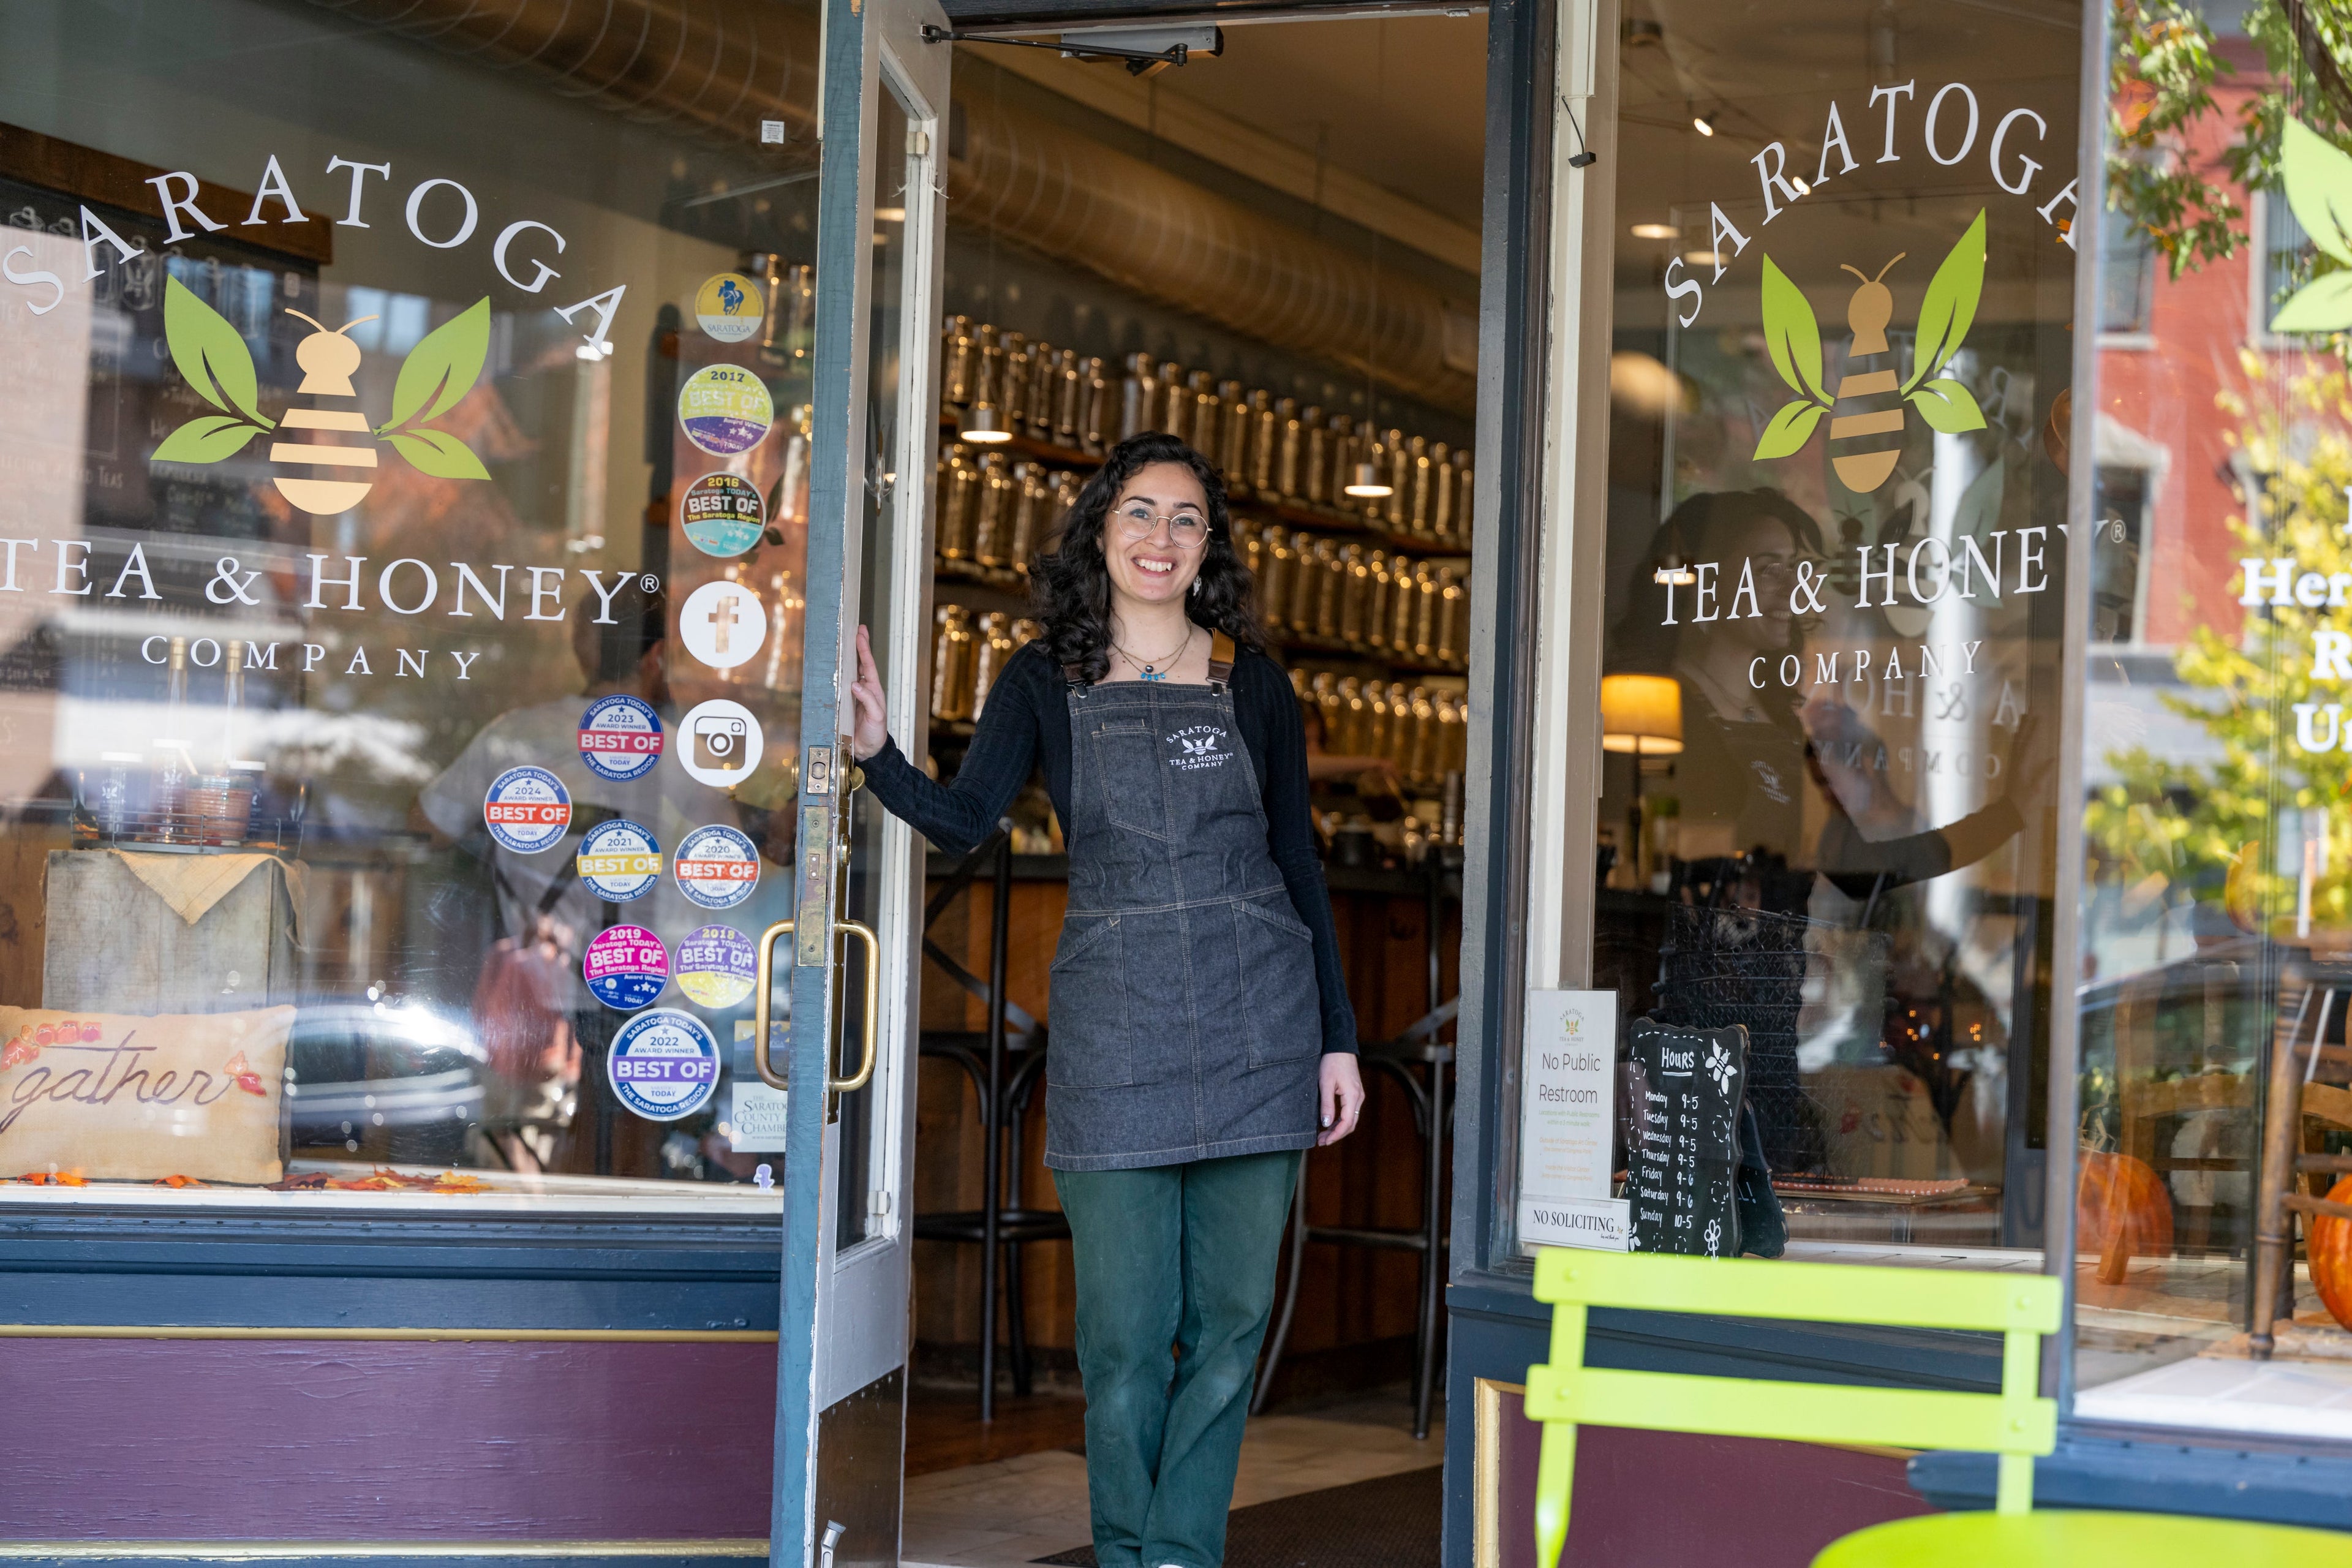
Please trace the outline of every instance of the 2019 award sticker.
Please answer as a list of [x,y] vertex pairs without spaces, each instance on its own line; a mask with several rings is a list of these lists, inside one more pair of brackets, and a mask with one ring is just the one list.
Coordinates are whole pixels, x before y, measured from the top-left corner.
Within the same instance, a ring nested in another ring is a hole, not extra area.
[[723,471],[705,475],[689,485],[681,505],[681,528],[691,543],[706,554],[721,559],[740,555],[759,542],[766,525],[766,505],[759,489],[741,476]]
[[620,925],[606,929],[589,942],[583,963],[583,975],[590,990],[603,1005],[618,1010],[632,1011],[646,1006],[659,996],[667,981],[670,959],[657,934],[642,926]]
[[664,1121],[679,1120],[702,1109],[716,1093],[720,1066],[717,1041],[708,1026],[691,1014],[674,1009],[656,1009],[633,1017],[617,1031],[606,1054],[608,1082],[617,1100],[641,1117]]
[[764,314],[764,301],[759,284],[740,273],[719,273],[705,280],[696,293],[695,309],[698,322],[706,334],[719,342],[731,343],[747,341],[760,331]]
[[494,842],[517,854],[536,854],[560,843],[571,823],[572,805],[568,790],[560,778],[546,769],[524,764],[501,773],[492,781],[485,798],[484,821]]
[[641,777],[656,766],[663,750],[664,738],[660,717],[650,705],[633,696],[614,693],[597,700],[587,708],[578,729],[578,746],[583,763],[598,777],[623,782]]
[[698,1005],[713,1010],[735,1006],[751,996],[756,981],[756,959],[752,942],[745,933],[729,925],[712,924],[696,929],[677,945],[676,978],[682,991]]
[[661,878],[663,868],[660,847],[648,828],[632,821],[619,819],[604,822],[590,829],[582,838],[576,860],[580,881],[598,898],[612,902],[630,901],[652,890]]
[[695,828],[679,843],[673,863],[675,878],[681,891],[693,902],[706,909],[725,909],[743,902],[755,890],[760,874],[758,852],[751,838],[733,827],[713,825]]
[[697,448],[711,456],[727,457],[748,451],[763,440],[774,423],[773,401],[763,381],[749,369],[724,363],[707,366],[694,374],[679,391],[678,414],[687,437]]

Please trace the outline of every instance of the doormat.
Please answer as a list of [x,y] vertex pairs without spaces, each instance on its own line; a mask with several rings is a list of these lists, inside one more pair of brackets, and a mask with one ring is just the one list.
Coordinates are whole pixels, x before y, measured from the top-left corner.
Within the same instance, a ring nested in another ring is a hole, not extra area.
[[[1307,1492],[1236,1510],[1230,1516],[1223,1568],[1426,1568],[1439,1560],[1442,1525],[1442,1467],[1428,1467],[1346,1486]],[[1090,1545],[1034,1561],[1069,1568],[1096,1568],[1097,1559]]]

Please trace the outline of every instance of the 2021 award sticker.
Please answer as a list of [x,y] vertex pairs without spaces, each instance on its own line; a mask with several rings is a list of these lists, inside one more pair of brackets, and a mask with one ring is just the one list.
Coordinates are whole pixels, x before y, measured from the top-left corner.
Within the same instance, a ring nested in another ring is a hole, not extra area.
[[484,821],[493,840],[503,847],[519,854],[535,854],[552,847],[562,840],[571,823],[572,804],[568,790],[560,778],[542,767],[525,765],[506,770],[493,780],[485,797]]
[[641,1117],[664,1121],[679,1120],[702,1109],[714,1095],[719,1074],[719,1047],[712,1031],[693,1015],[675,1009],[657,1009],[635,1016],[616,1032],[606,1055],[608,1082],[617,1100]]
[[766,437],[774,422],[773,402],[764,382],[751,371],[732,364],[708,365],[689,377],[679,392],[678,409],[682,426],[691,444],[707,454],[723,458],[750,450]]
[[669,974],[669,955],[656,934],[645,927],[618,924],[605,930],[590,942],[583,961],[583,976],[592,993],[606,1006],[624,1011],[634,1011],[650,1005],[664,990]]
[[698,322],[706,334],[719,342],[731,343],[747,341],[760,331],[764,314],[764,300],[759,284],[740,273],[719,273],[707,279],[696,292],[695,308]]
[[641,825],[622,818],[600,823],[582,837],[576,860],[580,882],[599,899],[613,902],[630,901],[654,889],[663,872],[662,851],[650,831]]
[[643,776],[657,764],[665,742],[659,715],[650,705],[633,696],[615,694],[599,698],[587,708],[578,729],[578,748],[584,764],[598,777],[625,782]]
[[722,471],[705,475],[689,485],[681,505],[681,527],[690,542],[708,555],[723,559],[742,554],[759,542],[766,527],[766,506],[760,489],[742,476]]
[[703,584],[689,595],[680,611],[679,632],[690,655],[713,668],[729,668],[748,661],[764,646],[767,627],[764,610],[757,596],[739,583],[721,578]]
[[677,944],[675,977],[681,990],[697,1005],[714,1010],[733,1007],[751,996],[756,981],[756,957],[751,938],[735,928],[722,923],[698,928]]
[[680,724],[677,755],[685,771],[698,782],[723,788],[741,783],[755,770],[762,752],[763,738],[760,721],[745,706],[729,700],[712,699],[691,708]]
[[757,848],[747,836],[733,827],[715,825],[695,828],[680,841],[673,863],[673,873],[681,891],[693,902],[706,909],[724,909],[741,903],[754,891],[761,873]]

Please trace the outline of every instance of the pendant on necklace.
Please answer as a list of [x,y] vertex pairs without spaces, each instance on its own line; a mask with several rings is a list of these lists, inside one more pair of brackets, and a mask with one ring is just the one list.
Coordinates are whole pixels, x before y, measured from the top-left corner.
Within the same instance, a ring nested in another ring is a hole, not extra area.
[[1140,670],[1140,679],[1147,682],[1160,682],[1168,679],[1165,672],[1157,671],[1153,667],[1146,666]]

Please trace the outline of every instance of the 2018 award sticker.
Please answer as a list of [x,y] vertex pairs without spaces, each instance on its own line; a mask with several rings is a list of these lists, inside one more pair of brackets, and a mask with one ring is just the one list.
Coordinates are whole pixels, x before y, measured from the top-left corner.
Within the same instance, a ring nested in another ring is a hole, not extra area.
[[745,901],[755,889],[761,873],[757,848],[747,836],[733,827],[714,825],[695,828],[679,843],[674,860],[674,875],[679,888],[692,902],[708,909],[725,909]]
[[696,292],[695,310],[698,324],[709,336],[719,342],[732,343],[746,341],[760,331],[764,312],[764,300],[758,283],[740,273],[719,273],[707,279]]
[[696,372],[680,389],[678,404],[680,422],[691,444],[711,456],[731,456],[750,450],[764,439],[775,421],[772,399],[763,381],[752,372],[731,364],[713,364]]
[[660,879],[663,868],[660,847],[648,828],[632,821],[618,819],[599,824],[582,837],[576,861],[580,881],[601,900],[615,902],[632,900],[652,890]]
[[560,778],[546,769],[527,765],[508,769],[494,779],[486,795],[483,819],[495,843],[516,853],[535,855],[561,842],[571,822],[572,804],[568,790]]
[[722,559],[741,554],[759,542],[767,523],[764,500],[757,487],[740,476],[722,471],[705,475],[688,487],[681,506],[681,528],[691,543],[707,554]]
[[751,996],[756,981],[756,957],[751,939],[737,929],[721,923],[698,928],[678,944],[675,975],[680,988],[698,1005],[714,1009],[732,1008]]
[[669,973],[669,956],[656,932],[637,925],[617,925],[605,930],[590,942],[583,961],[583,976],[593,994],[606,1006],[631,1012],[646,1006],[657,998],[665,987]]
[[640,1117],[663,1121],[680,1120],[705,1107],[716,1091],[720,1066],[717,1041],[709,1028],[693,1015],[675,1009],[657,1009],[635,1016],[617,1031],[606,1054],[608,1082],[618,1100]]
[[583,763],[594,773],[608,780],[625,781],[642,776],[656,766],[663,750],[664,738],[660,717],[650,705],[635,697],[616,693],[598,699],[587,708],[578,729],[578,746]]

